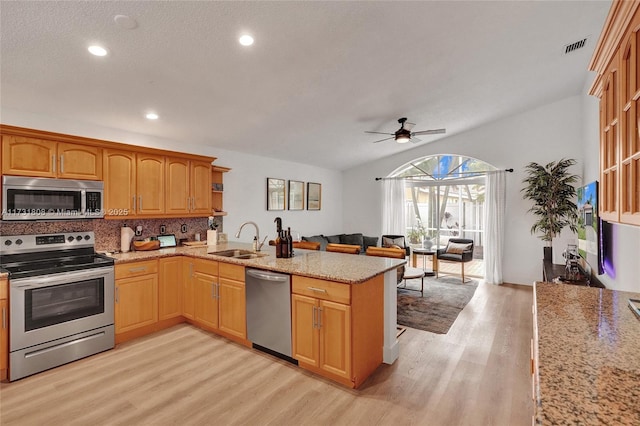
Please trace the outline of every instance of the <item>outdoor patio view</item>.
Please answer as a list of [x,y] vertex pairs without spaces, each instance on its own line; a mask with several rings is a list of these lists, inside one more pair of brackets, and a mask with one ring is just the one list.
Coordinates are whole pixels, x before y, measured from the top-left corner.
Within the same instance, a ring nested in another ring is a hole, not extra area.
[[[450,238],[465,238],[474,240],[474,260],[465,267],[469,276],[483,277],[484,273],[483,252],[485,183],[484,172],[495,170],[493,166],[479,160],[467,157],[450,155],[436,155],[415,160],[397,169],[391,176],[405,178],[406,222],[406,236],[412,248],[444,248]],[[444,273],[457,271],[456,265],[442,263],[439,270]],[[417,256],[417,267],[432,267],[428,264],[423,266],[424,261],[430,262],[430,257]]]

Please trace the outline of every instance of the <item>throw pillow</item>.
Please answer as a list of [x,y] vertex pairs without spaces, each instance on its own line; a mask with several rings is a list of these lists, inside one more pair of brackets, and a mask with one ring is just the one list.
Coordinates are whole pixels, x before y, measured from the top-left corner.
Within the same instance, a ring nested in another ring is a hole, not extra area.
[[471,249],[471,243],[460,243],[448,242],[448,244],[445,251],[446,253],[457,254],[461,254],[466,251],[470,249]]
[[341,236],[343,235],[332,235],[330,236],[324,236],[328,241],[329,243],[336,244],[340,244],[341,242]]
[[382,246],[383,247],[391,247],[394,245],[399,247],[400,248],[404,248],[404,237],[392,238],[387,237],[383,237]]
[[342,234],[340,243],[345,244],[355,245],[359,245],[361,249],[361,251],[364,251],[364,243],[363,234],[359,233],[356,233],[352,234]]
[[317,236],[305,237],[303,235],[302,240],[305,241],[318,242],[321,244],[320,249],[324,251],[328,242],[327,238],[321,235],[315,235]]
[[364,249],[365,253],[367,248],[372,246],[375,247],[377,246],[378,238],[379,237],[371,237],[363,236],[364,244]]

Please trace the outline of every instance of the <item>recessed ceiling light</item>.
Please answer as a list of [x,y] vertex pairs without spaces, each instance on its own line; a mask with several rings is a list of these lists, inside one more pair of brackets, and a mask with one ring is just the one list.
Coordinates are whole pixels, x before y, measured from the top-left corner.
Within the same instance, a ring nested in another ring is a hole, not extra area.
[[106,49],[100,46],[96,45],[93,45],[88,47],[88,51],[92,54],[96,56],[106,56],[108,52],[107,51]]
[[159,118],[158,114],[150,112],[146,114],[146,118],[150,120],[157,120]]
[[249,46],[253,44],[254,42],[254,38],[249,35],[242,35],[239,39],[240,44],[244,46]]

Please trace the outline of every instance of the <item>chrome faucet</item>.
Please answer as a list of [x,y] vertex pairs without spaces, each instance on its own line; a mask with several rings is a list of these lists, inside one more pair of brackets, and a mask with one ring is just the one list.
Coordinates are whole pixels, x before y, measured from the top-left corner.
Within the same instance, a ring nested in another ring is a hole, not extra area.
[[257,245],[255,249],[258,253],[260,251],[266,240],[268,236],[268,235],[260,242],[259,230],[258,226],[255,222],[249,221],[242,223],[238,231],[234,237],[239,238],[242,230],[245,225],[250,224],[254,226],[256,231],[255,238],[257,242]]

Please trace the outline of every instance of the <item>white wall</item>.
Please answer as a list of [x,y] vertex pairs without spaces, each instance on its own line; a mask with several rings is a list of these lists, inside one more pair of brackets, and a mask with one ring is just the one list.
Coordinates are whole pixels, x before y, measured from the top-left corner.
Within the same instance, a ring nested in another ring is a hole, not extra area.
[[[1,119],[3,124],[87,137],[143,146],[217,157],[215,164],[233,169],[224,175],[224,209],[229,213],[224,218],[224,230],[230,240],[235,240],[235,234],[243,221],[255,221],[259,226],[261,238],[269,234],[269,239],[275,239],[275,217],[280,216],[283,220],[283,226],[299,232],[303,235],[312,235],[322,233],[330,235],[342,232],[342,175],[340,171],[326,169],[269,158],[250,155],[219,149],[214,146],[202,146],[190,144],[183,141],[175,141],[98,126],[3,109]],[[320,211],[266,211],[266,181],[267,177],[320,183],[322,187],[322,205]],[[251,242],[255,233],[252,225],[243,230],[239,241]]]
[[[611,289],[640,292],[640,231],[640,227],[612,224],[610,227],[604,227],[605,231],[604,238],[610,249],[612,256],[608,259],[610,263],[607,271],[598,277],[606,287]],[[583,174],[585,183],[599,179],[599,114],[598,99],[584,94],[583,101],[583,128],[585,159]]]
[[[458,154],[477,158],[499,168],[514,168],[514,173],[507,174],[507,199],[504,270],[504,281],[511,283],[530,284],[542,278],[542,255],[544,243],[529,232],[534,219],[527,211],[531,204],[522,198],[521,191],[524,166],[532,161],[544,164],[564,157],[577,159],[578,164],[572,172],[579,174],[583,165],[581,105],[581,96],[575,96],[491,123],[471,131],[446,138],[433,143],[424,143],[414,149],[346,171],[344,175],[344,216],[343,221],[345,230],[356,229],[368,235],[380,235],[381,223],[381,183],[375,181],[374,177],[384,177],[401,165],[409,161],[423,156],[441,154]],[[558,263],[562,263],[560,255],[569,240],[576,240],[572,234],[554,240],[554,255]]]

